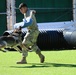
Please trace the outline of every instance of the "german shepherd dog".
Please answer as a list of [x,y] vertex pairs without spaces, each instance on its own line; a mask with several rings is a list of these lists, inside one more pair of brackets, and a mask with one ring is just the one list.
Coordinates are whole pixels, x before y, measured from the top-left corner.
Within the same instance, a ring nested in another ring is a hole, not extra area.
[[12,33],[7,36],[1,36],[0,39],[0,51],[5,52],[6,52],[8,48],[12,48],[19,51],[20,53],[22,49],[21,49],[20,45],[22,41],[22,37],[21,39],[22,34],[21,27],[19,29],[15,29]]

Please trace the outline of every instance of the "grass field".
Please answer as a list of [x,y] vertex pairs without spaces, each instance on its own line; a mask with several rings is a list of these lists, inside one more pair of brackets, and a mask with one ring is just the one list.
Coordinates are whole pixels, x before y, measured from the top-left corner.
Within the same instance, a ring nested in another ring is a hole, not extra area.
[[76,50],[66,50],[64,51],[42,51],[42,52],[45,56],[46,58],[45,63],[41,64],[40,62],[39,64],[39,60],[38,56],[34,53],[35,52],[29,53],[28,59],[27,57],[28,64],[16,64],[16,61],[19,61],[21,58],[21,54],[17,52],[10,52],[4,53],[0,52],[0,75],[76,75]]

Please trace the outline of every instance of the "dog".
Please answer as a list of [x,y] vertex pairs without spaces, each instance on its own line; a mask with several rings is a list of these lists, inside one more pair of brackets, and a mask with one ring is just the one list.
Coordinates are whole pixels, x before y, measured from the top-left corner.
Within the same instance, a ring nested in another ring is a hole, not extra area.
[[22,40],[22,34],[21,27],[18,28],[20,29],[15,29],[12,33],[7,36],[1,36],[0,39],[0,51],[5,52],[6,52],[9,47],[11,49],[12,48],[19,51],[21,54],[22,48],[20,47]]

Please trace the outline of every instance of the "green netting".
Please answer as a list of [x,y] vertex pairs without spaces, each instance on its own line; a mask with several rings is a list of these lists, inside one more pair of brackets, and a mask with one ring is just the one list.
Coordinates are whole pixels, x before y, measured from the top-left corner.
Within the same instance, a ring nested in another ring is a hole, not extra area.
[[[60,21],[69,21],[73,19],[72,12],[72,0],[19,0],[21,1],[17,0],[16,1],[16,7],[18,8],[19,4],[22,2],[26,3],[30,9],[31,8],[34,9],[34,7],[37,12],[36,14],[37,22],[53,22],[57,21],[55,22]],[[17,22],[21,21],[23,17],[19,11],[20,10],[17,10]],[[36,9],[37,8],[39,9]]]

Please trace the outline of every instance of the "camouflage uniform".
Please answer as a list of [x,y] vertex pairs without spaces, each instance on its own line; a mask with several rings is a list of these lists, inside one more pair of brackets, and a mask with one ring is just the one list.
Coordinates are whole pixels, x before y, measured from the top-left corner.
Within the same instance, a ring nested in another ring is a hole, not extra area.
[[23,55],[25,58],[28,54],[28,51],[32,50],[30,51],[35,51],[36,53],[40,51],[40,50],[36,44],[37,38],[39,34],[39,32],[38,28],[34,14],[31,14],[35,11],[33,10],[28,10],[27,13],[24,14],[24,18],[27,19],[25,18],[32,16],[30,17],[34,20],[33,21],[32,25],[28,26],[27,28],[28,30],[25,36],[24,35],[24,39],[22,43],[23,44],[25,45],[26,49],[23,49]]
[[[37,55],[37,53],[40,59],[40,62],[43,63],[45,58],[44,55],[42,55],[41,51],[40,51],[39,47],[36,45],[37,38],[39,34],[38,26],[37,26],[36,19],[35,19],[34,13],[35,11],[34,10],[29,10],[24,14],[24,20],[23,21],[24,24],[21,23],[20,24],[18,23],[16,25],[14,25],[14,28],[19,28],[20,26],[24,28],[24,27],[27,27],[28,30],[25,36],[24,36],[23,42],[22,42],[22,55],[23,55],[23,57],[22,60],[20,62],[17,62],[17,64],[23,64],[23,63],[27,63],[26,58],[27,57],[29,51],[35,51]],[[22,24],[22,25],[21,24]]]

